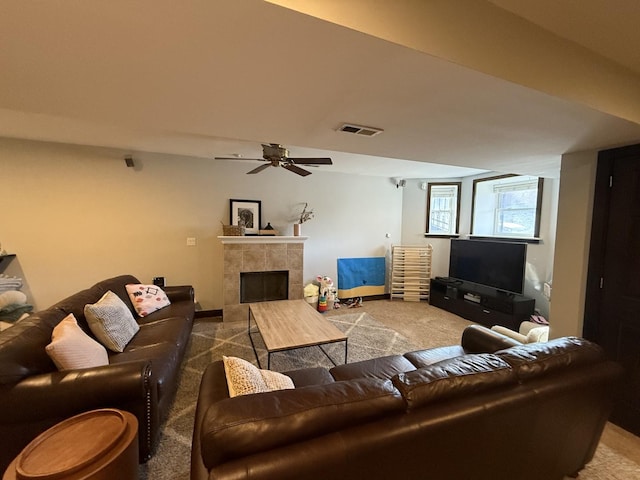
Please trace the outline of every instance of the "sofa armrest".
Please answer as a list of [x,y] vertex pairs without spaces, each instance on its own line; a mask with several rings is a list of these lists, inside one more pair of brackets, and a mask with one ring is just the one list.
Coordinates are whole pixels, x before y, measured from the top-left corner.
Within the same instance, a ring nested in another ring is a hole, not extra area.
[[194,288],[190,285],[184,285],[182,286],[167,286],[163,287],[163,290],[169,299],[172,303],[182,301],[189,301],[194,302],[195,298]]
[[463,332],[461,343],[462,346],[467,353],[493,353],[497,351],[515,346],[521,345],[521,343],[511,338],[501,334],[483,326],[477,325],[469,325]]
[[153,394],[154,387],[151,381],[151,363],[147,361],[136,361],[85,369],[46,373],[28,377],[13,385],[3,385],[0,389],[0,397],[3,407],[0,411],[0,424],[7,424],[37,421],[51,417],[67,417],[83,411],[99,408],[120,406],[135,402],[146,402],[146,398]]
[[207,407],[199,427],[200,437],[200,447],[203,464],[207,470],[228,461],[269,450],[376,420],[405,410],[405,403],[391,381],[371,378],[360,378],[354,380],[246,395],[224,399]]
[[527,339],[526,335],[514,331],[506,327],[498,325],[495,325],[490,328],[494,331],[509,337],[521,343],[527,343]]
[[525,336],[527,340],[523,343],[541,342],[545,342],[549,340],[549,333],[550,327],[547,325],[543,325],[533,322],[527,321],[521,322],[519,333]]
[[116,408],[127,411],[135,415],[138,421],[138,448],[140,461],[145,461],[151,456],[155,440],[159,434],[159,419],[157,385],[153,379],[150,361],[135,361],[87,369],[58,372],[30,376],[15,384],[0,385],[0,403],[3,407],[0,411],[0,470],[4,469],[12,459],[35,437],[62,420],[83,412],[100,408]]

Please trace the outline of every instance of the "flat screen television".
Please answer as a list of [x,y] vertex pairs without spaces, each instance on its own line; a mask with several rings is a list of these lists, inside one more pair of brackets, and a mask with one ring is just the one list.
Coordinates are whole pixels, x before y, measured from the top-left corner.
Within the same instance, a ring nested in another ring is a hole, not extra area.
[[506,292],[523,293],[526,259],[527,244],[496,241],[452,239],[450,253],[449,276],[453,278],[492,287]]

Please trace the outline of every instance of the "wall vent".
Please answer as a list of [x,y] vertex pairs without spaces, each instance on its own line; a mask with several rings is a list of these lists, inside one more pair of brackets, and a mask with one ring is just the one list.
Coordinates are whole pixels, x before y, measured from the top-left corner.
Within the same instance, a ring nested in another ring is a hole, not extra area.
[[364,136],[371,137],[383,132],[383,129],[376,128],[372,127],[361,126],[352,124],[344,124],[339,127],[338,131]]

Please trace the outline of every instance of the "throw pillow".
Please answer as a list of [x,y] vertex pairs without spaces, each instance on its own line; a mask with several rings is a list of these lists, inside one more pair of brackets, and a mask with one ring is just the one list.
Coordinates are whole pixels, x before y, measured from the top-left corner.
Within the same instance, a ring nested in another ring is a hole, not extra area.
[[132,313],[126,305],[116,294],[111,291],[107,291],[99,301],[94,304],[87,304],[84,308],[84,313],[91,330],[98,340],[106,347],[115,352],[122,352],[128,343],[139,330],[139,326],[133,317]]
[[223,356],[224,366],[230,397],[271,391],[285,389],[291,389],[295,388],[293,382],[290,377],[280,373],[267,370],[261,370],[245,360],[235,357],[229,357]]
[[78,326],[76,318],[73,314],[69,314],[53,329],[52,336],[52,341],[45,348],[46,352],[60,371],[65,370],[87,368],[108,365],[108,355],[105,347],[90,337]]
[[132,303],[136,311],[140,317],[144,317],[155,311],[170,305],[170,302],[164,291],[159,287],[155,285],[131,284],[127,284],[126,289]]

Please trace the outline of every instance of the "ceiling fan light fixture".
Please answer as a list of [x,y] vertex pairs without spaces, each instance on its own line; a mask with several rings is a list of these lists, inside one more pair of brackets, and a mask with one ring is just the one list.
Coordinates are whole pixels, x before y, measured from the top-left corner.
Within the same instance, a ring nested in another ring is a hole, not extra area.
[[353,124],[345,124],[347,123],[341,125],[338,129],[338,131],[362,136],[371,137],[380,134],[385,130],[379,128],[362,126]]
[[213,157],[217,160],[253,160],[267,162],[262,165],[246,173],[249,174],[255,174],[265,170],[268,166],[278,167],[280,166],[289,171],[301,176],[306,176],[312,174],[298,165],[308,166],[333,165],[331,158],[311,158],[307,157],[299,158],[289,157],[289,151],[280,144],[271,143],[269,144],[262,144],[263,150],[263,155],[262,159],[244,158],[238,154],[233,154],[229,157]]

